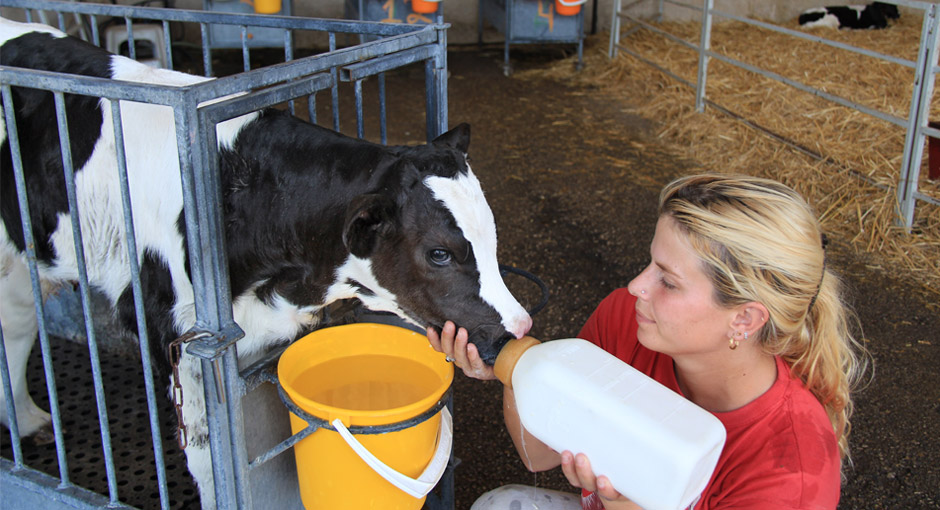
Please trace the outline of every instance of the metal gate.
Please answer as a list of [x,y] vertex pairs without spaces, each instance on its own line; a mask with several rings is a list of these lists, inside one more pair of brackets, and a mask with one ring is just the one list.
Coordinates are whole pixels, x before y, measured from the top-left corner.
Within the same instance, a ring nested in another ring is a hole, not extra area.
[[[219,508],[273,508],[269,500],[254,499],[250,478],[290,445],[290,439],[261,453],[247,451],[242,399],[270,380],[266,374],[273,356],[239,372],[233,345],[243,333],[233,319],[227,265],[221,245],[222,234],[215,124],[271,105],[294,109],[305,100],[310,121],[316,122],[317,97],[326,96],[331,103],[333,129],[340,130],[340,94],[352,89],[356,135],[364,137],[363,81],[373,76],[378,82],[380,142],[387,143],[385,72],[413,64],[424,67],[426,136],[429,141],[447,128],[446,26],[439,17],[436,23],[422,26],[355,21],[253,15],[34,0],[0,0],[4,13],[19,12],[29,21],[45,22],[102,46],[101,21],[114,20],[125,27],[129,56],[135,59],[143,24],[157,25],[166,36],[159,51],[172,69],[176,53],[169,34],[181,27],[195,28],[202,43],[188,43],[202,58],[189,63],[207,76],[213,76],[213,54],[208,34],[212,27],[234,27],[241,31],[241,71],[187,88],[128,83],[0,66],[0,87],[27,247],[27,257],[39,327],[39,349],[34,349],[36,382],[45,386],[48,408],[53,416],[55,445],[44,452],[24,445],[15,426],[3,443],[4,458],[0,458],[0,482],[4,508],[187,508],[199,500],[175,442],[175,416],[160,423],[168,405],[162,383],[155,381],[150,361],[141,282],[125,163],[119,151],[118,159],[133,292],[139,331],[139,358],[116,355],[100,346],[105,344],[83,260],[79,257],[79,296],[88,346],[51,339],[29,224],[28,205],[13,113],[11,87],[29,87],[53,92],[64,146],[69,146],[64,94],[90,95],[110,101],[118,147],[122,146],[120,100],[171,106],[176,124],[192,282],[195,296],[196,324],[192,331],[201,338],[188,344],[187,352],[202,359],[216,498]],[[249,31],[258,29],[283,32],[283,59],[274,65],[252,66]],[[428,501],[428,507],[453,508],[453,465],[438,490]],[[329,51],[295,59],[296,40],[299,36],[322,41]],[[12,394],[6,352],[0,337],[0,376],[6,396]],[[71,215],[77,218],[73,167],[64,157]],[[80,226],[73,221],[74,246],[82,246]],[[340,48],[339,38],[370,41]],[[91,416],[74,417],[85,412],[99,415],[96,427]],[[15,411],[9,397],[7,413]]]
[[[917,201],[940,206],[940,201],[917,190],[926,136],[940,137],[940,130],[928,125],[928,110],[937,74],[940,69],[936,65],[940,35],[940,4],[914,0],[884,0],[887,3],[923,11],[922,33],[916,62],[857,47],[716,9],[714,0],[702,0],[699,5],[677,0],[656,0],[657,19],[661,20],[665,3],[701,13],[701,30],[699,44],[694,44],[648,23],[630,13],[630,9],[642,4],[645,0],[614,0],[608,55],[612,58],[622,51],[659,70],[686,86],[695,90],[695,109],[700,112],[708,105],[729,114],[728,110],[706,98],[706,87],[709,60],[713,58],[775,80],[802,91],[894,124],[906,131],[902,163],[896,188],[899,222],[909,232],[912,226]],[[914,69],[911,100],[908,115],[902,118],[885,111],[867,106],[713,51],[710,44],[713,21],[716,17],[720,19],[733,20],[763,29],[780,33]],[[696,81],[692,83],[639,54],[620,41],[639,29],[650,30],[680,45],[696,51],[699,55]],[[856,173],[857,177],[877,187],[882,185],[862,174]]]

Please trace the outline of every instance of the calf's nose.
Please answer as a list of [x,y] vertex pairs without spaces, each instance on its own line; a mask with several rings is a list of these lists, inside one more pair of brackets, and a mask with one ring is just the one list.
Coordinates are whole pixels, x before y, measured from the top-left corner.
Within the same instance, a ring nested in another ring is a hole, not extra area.
[[515,338],[521,338],[527,334],[531,330],[533,323],[531,316],[524,314],[526,315],[519,316],[512,320],[506,328],[509,333],[515,336]]

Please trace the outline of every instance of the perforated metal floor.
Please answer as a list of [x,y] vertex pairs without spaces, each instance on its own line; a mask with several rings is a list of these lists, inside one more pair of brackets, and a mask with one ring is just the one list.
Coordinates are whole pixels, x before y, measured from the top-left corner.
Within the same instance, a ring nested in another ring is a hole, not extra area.
[[[119,499],[123,502],[143,509],[160,508],[160,503],[143,375],[139,359],[102,352],[100,356],[109,418]],[[107,496],[108,487],[87,345],[54,338],[50,340],[67,455],[68,476],[72,483]],[[175,434],[176,418],[164,391],[165,384],[158,382],[156,386],[165,459],[170,509],[200,508],[198,494],[186,468],[185,457],[177,445]],[[35,445],[26,439],[22,445],[24,461],[28,466],[58,478],[60,473],[55,444]],[[37,404],[44,409],[49,410],[47,391],[38,340],[31,354],[27,375],[30,391]],[[3,427],[0,452],[4,458],[12,459],[13,455],[9,432]]]

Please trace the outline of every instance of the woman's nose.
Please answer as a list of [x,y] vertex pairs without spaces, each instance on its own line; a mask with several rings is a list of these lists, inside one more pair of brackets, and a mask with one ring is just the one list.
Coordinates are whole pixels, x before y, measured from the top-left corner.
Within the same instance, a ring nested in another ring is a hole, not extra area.
[[647,287],[649,279],[646,276],[651,266],[647,266],[642,272],[629,282],[628,286],[628,290],[633,296],[646,298],[647,294]]

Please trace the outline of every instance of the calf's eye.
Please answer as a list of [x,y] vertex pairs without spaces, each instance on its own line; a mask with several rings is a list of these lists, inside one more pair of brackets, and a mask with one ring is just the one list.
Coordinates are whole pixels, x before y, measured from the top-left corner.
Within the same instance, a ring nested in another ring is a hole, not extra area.
[[444,266],[448,264],[452,259],[452,255],[449,251],[442,249],[433,249],[428,252],[428,258],[430,261],[432,263],[439,266]]

